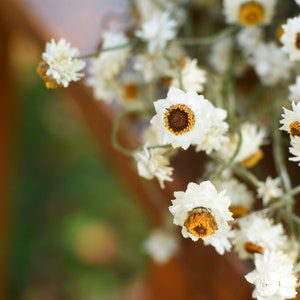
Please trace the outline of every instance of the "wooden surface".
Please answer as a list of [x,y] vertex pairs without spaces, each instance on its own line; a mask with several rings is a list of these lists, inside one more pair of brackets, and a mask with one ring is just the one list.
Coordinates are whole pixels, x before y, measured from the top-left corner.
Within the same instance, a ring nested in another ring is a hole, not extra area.
[[[44,43],[52,38],[64,37],[73,45],[79,48],[83,54],[92,50],[96,47],[102,29],[108,24],[122,27],[127,22],[121,15],[124,1],[120,0],[11,0],[7,1],[0,1],[0,16],[2,31],[2,39],[7,40],[9,33],[15,29],[22,29],[31,34],[41,46],[41,52],[44,47]],[[197,300],[225,300],[229,299],[242,300],[251,299],[252,286],[242,277],[247,271],[244,265],[231,254],[219,256],[212,247],[204,247],[201,241],[196,243],[183,239],[183,245],[181,253],[166,265],[160,266],[150,263],[147,275],[147,286],[150,293],[150,299]],[[159,188],[157,183],[143,180],[138,177],[131,161],[126,157],[117,152],[112,146],[110,136],[114,114],[107,106],[95,101],[92,97],[91,91],[81,82],[70,85],[72,87],[66,90],[73,95],[72,100],[79,114],[89,126],[101,148],[106,154],[120,181],[134,196],[148,214],[154,225],[159,225],[161,221],[161,216],[173,195],[173,191],[185,189],[188,180],[196,175],[189,172],[190,168],[187,162],[191,160],[192,153],[188,152],[176,160],[177,174],[184,174],[185,182],[181,181],[178,176],[174,183],[168,184],[166,189],[162,192]],[[12,113],[12,106],[1,109],[1,130],[5,134],[9,134],[12,130],[4,120]],[[3,218],[9,210],[6,205],[9,201],[9,197],[4,193],[2,197],[1,216],[1,233],[6,229]],[[4,283],[5,268],[3,268],[5,260],[4,254],[0,257],[1,269],[1,283]],[[129,134],[125,130],[119,136],[120,142],[125,145]],[[4,87],[2,80],[1,92],[8,93],[7,83]],[[4,170],[10,169],[9,160],[5,160]],[[6,186],[6,179],[2,173],[1,184]],[[1,63],[5,62],[5,52],[1,56]],[[1,147],[1,154],[7,151],[5,147]],[[3,44],[1,39],[1,49]]]

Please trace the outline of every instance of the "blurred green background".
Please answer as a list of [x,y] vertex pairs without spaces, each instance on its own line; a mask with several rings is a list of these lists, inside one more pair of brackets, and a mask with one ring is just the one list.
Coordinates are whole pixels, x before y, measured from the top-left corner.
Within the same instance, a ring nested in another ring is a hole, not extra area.
[[12,62],[19,109],[18,124],[16,179],[14,185],[15,200],[13,211],[11,265],[11,279],[10,300],[50,300],[135,299],[134,293],[143,280],[145,260],[141,245],[149,230],[149,225],[144,214],[129,194],[121,187],[88,129],[74,112],[66,95],[60,90],[47,90],[36,72],[37,57],[39,50],[25,38],[18,36],[12,43]]

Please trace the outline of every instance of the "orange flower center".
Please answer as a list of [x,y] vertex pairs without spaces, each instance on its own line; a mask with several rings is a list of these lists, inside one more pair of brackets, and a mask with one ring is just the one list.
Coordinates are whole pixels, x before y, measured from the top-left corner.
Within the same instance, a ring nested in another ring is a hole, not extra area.
[[244,249],[249,253],[252,254],[257,253],[262,254],[263,252],[263,248],[260,246],[254,243],[250,242],[246,242],[244,245]]
[[240,166],[241,165],[247,168],[250,168],[254,166],[263,158],[264,154],[262,150],[263,149],[257,149],[259,150],[255,153],[251,155],[242,161],[240,162]]
[[252,26],[260,24],[262,22],[264,15],[264,10],[263,6],[259,3],[255,1],[250,1],[241,5],[239,13],[239,19],[242,24],[246,26]]
[[292,122],[289,126],[290,131],[290,135],[293,137],[296,136],[300,136],[300,122],[296,121]]
[[217,229],[218,231],[218,226],[214,217],[209,211],[208,209],[202,207],[198,207],[189,212],[188,217],[185,222],[184,225],[189,233],[199,238],[203,238],[212,235]]
[[41,61],[38,66],[37,71],[37,72],[39,75],[44,81],[47,88],[51,88],[52,89],[56,88],[61,87],[51,76],[46,75],[47,70],[48,72],[49,66],[49,65],[43,61]]

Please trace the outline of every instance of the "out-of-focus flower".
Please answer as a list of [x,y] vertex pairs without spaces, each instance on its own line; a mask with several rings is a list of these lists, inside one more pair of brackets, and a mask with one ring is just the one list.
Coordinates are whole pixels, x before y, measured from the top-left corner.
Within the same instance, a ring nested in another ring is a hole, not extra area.
[[300,59],[300,16],[296,16],[298,17],[290,18],[288,19],[286,24],[282,24],[283,32],[283,33],[280,39],[280,40],[282,44],[282,50],[288,54],[290,59],[293,61],[299,61]]
[[65,39],[60,39],[57,44],[53,38],[50,42],[46,43],[45,51],[42,55],[42,62],[39,64],[38,71],[39,74],[45,82],[47,88],[68,87],[70,82],[77,81],[85,75],[81,72],[85,66],[85,62],[81,59],[79,59],[80,53],[78,49],[71,46]]
[[254,262],[256,268],[252,272],[248,273],[245,277],[247,281],[255,285],[255,288],[252,294],[253,297],[259,299],[264,300],[268,300],[279,299],[277,300],[291,299],[295,297],[297,293],[296,289],[297,279],[293,272],[293,264],[289,261],[288,257],[281,252],[277,251],[271,251],[267,250],[262,254],[255,254]]
[[144,150],[134,152],[134,157],[137,163],[138,173],[140,176],[149,179],[157,178],[161,187],[164,188],[164,181],[172,181],[173,167],[169,167],[170,163],[168,158],[164,149],[156,148],[148,149],[146,144],[143,149]]
[[180,248],[180,244],[178,238],[171,232],[167,231],[163,229],[157,229],[153,230],[148,238],[144,243],[144,250],[147,254],[151,256],[154,261],[159,264],[163,264],[173,257]]
[[276,0],[258,0],[254,1],[250,0],[223,0],[223,12],[228,23],[236,23],[241,24],[247,26],[261,25],[265,25],[269,24],[272,20],[276,3]]
[[266,181],[259,181],[258,184],[257,193],[258,197],[262,198],[264,206],[265,205],[269,203],[271,199],[275,198],[279,198],[283,193],[281,188],[279,187],[280,183],[280,178],[278,177],[274,179],[272,179],[269,175],[266,179]]
[[159,13],[152,15],[151,19],[147,21],[142,24],[140,29],[136,31],[136,36],[147,43],[148,52],[153,55],[156,52],[164,50],[165,46],[167,45],[168,41],[172,40],[176,36],[177,26],[177,22],[171,18],[169,12],[162,12],[164,13]]

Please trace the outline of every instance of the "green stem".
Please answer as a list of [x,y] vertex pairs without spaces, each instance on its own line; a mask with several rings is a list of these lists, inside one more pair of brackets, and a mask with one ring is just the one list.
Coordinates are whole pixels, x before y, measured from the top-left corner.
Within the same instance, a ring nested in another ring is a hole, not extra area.
[[104,52],[113,51],[128,47],[135,46],[139,42],[136,38],[136,40],[129,41],[129,42],[112,47],[102,48],[91,53],[89,53],[85,55],[77,56],[73,57],[73,59],[84,59],[94,57]]
[[128,156],[132,156],[136,150],[130,150],[122,146],[118,141],[117,137],[119,128],[120,128],[120,124],[121,122],[125,117],[135,113],[139,112],[141,111],[134,109],[136,110],[125,110],[120,112],[116,117],[113,124],[112,135],[112,144],[115,149],[119,151],[123,154]]
[[215,35],[207,37],[200,37],[202,38],[197,37],[187,38],[178,38],[174,41],[176,41],[183,45],[205,45],[213,43],[215,41],[220,38],[228,35],[236,31],[239,27],[233,26],[231,26],[219,32]]

